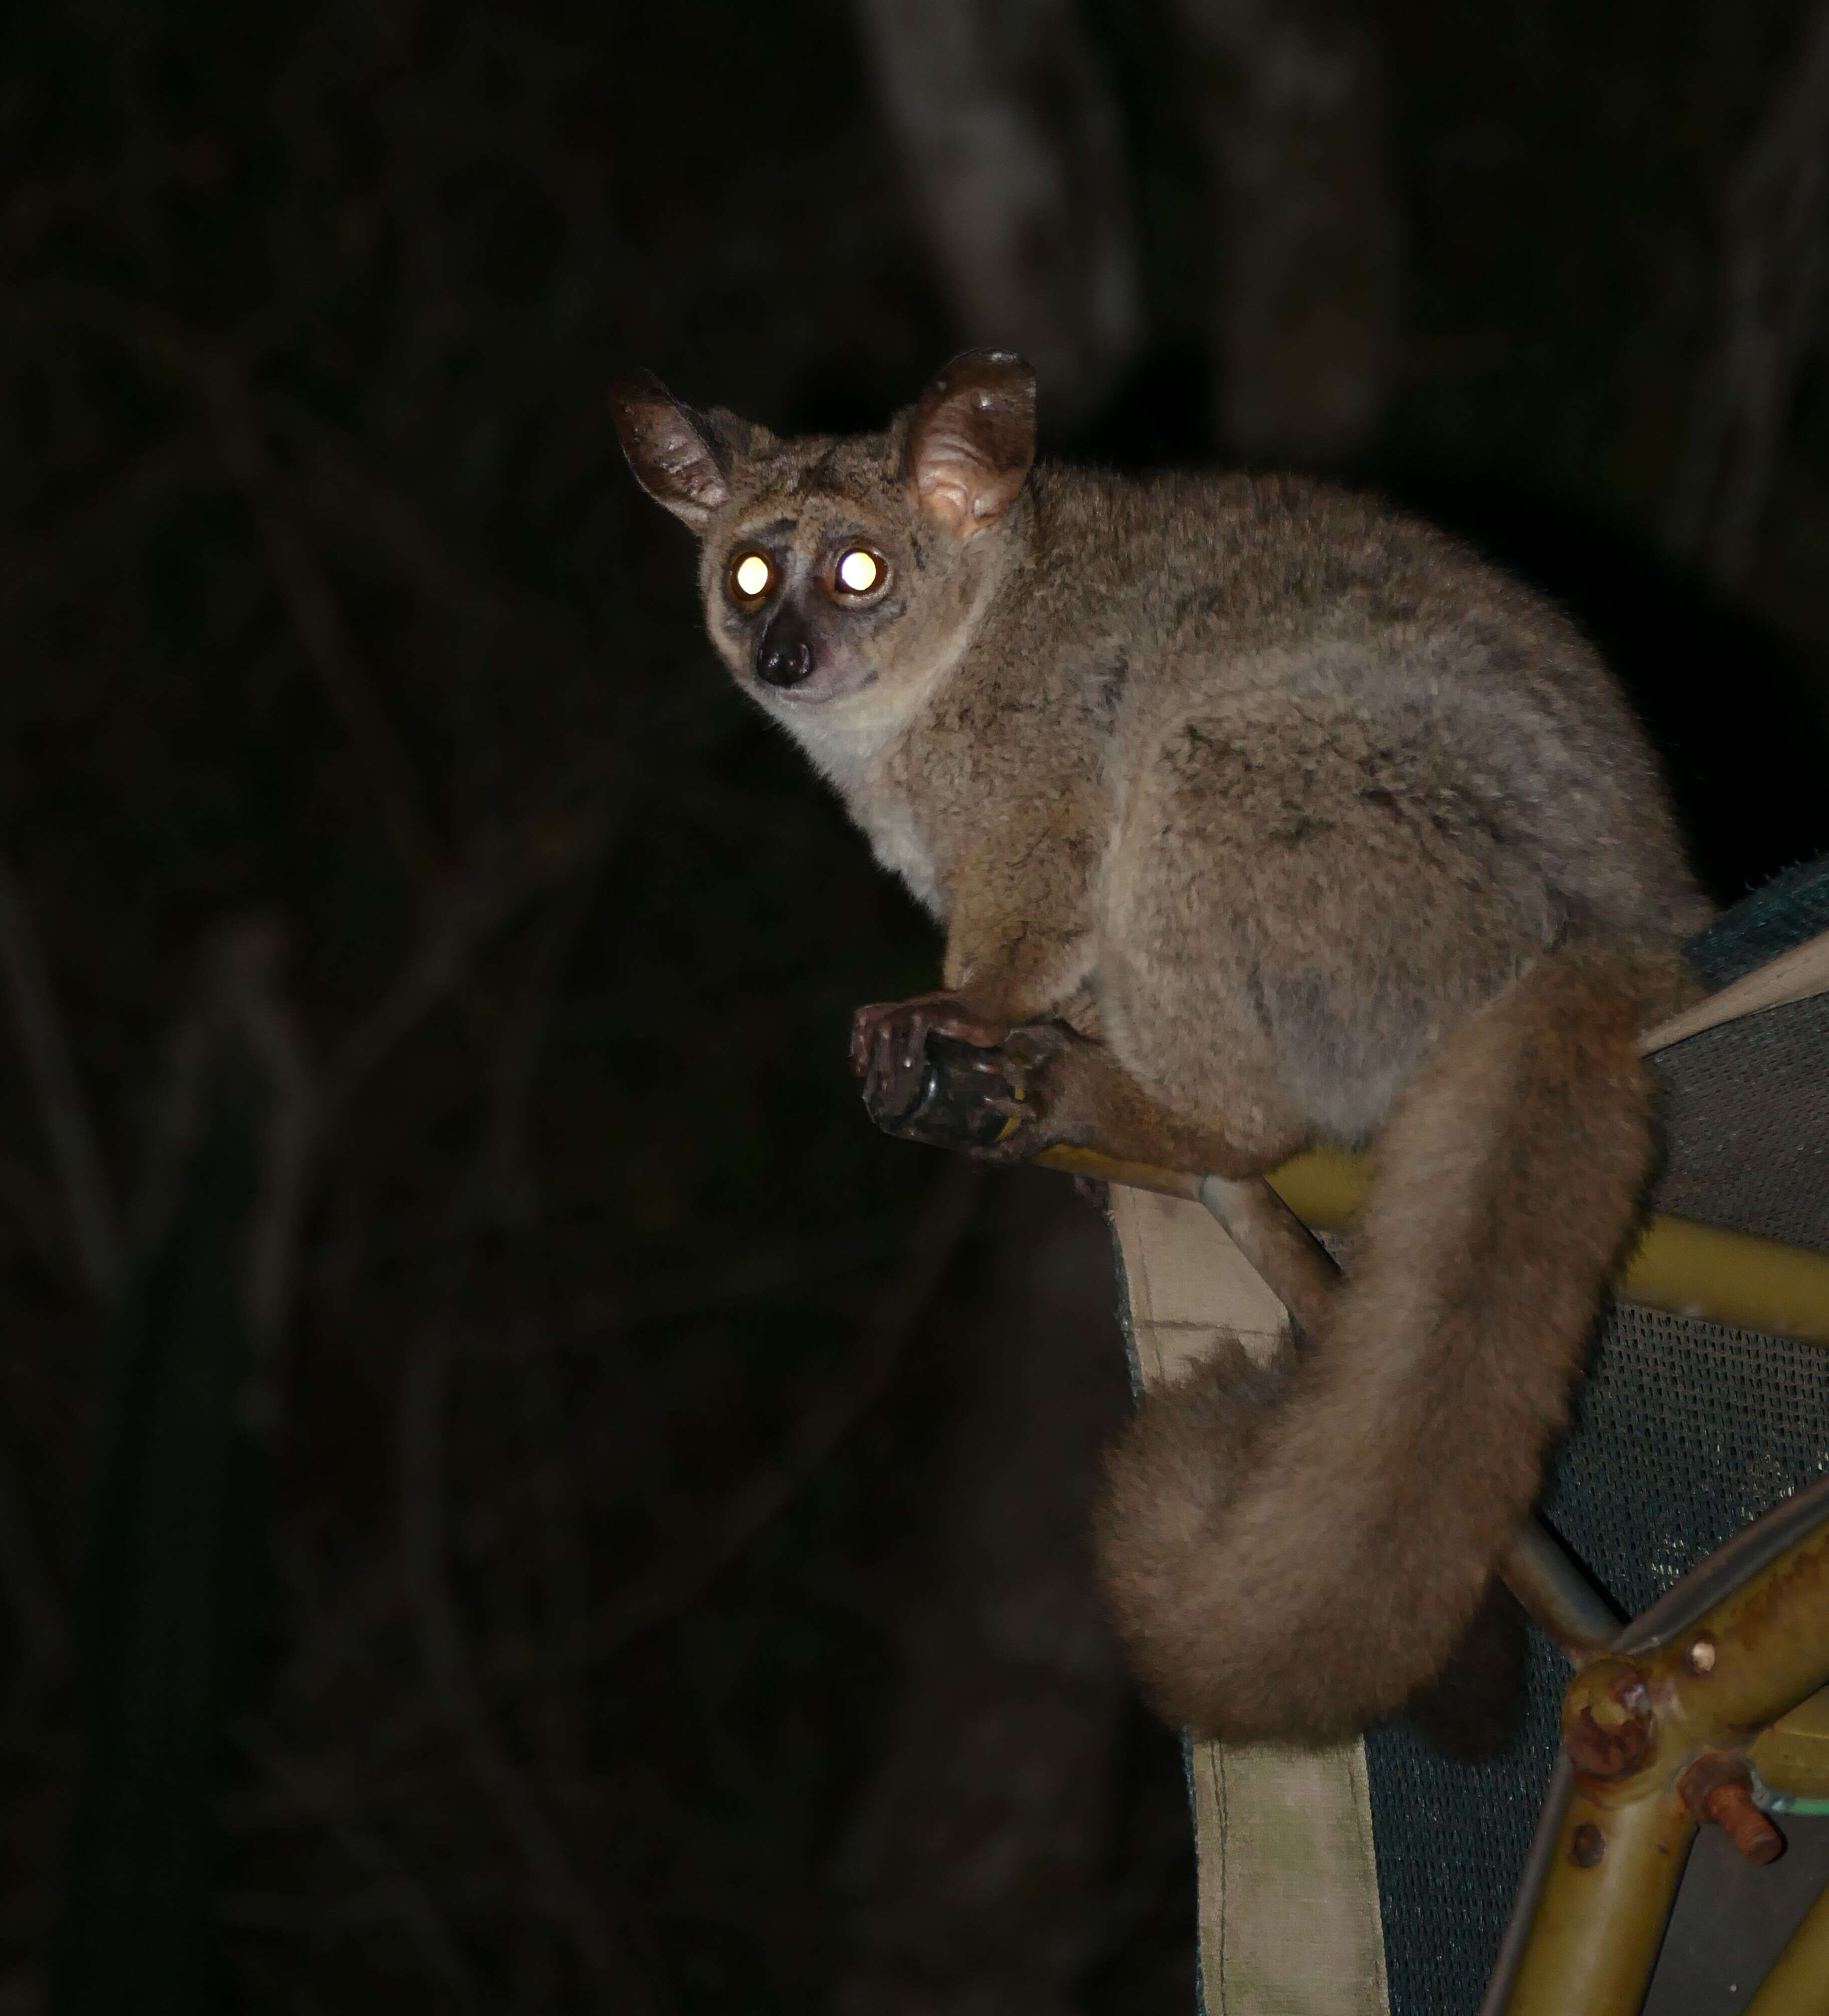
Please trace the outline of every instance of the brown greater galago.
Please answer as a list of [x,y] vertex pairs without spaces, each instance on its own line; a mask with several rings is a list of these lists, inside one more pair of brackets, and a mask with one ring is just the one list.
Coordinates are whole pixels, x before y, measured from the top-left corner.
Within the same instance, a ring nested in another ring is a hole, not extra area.
[[1033,374],[1009,354],[967,352],[880,434],[783,440],[723,410],[692,411],[645,373],[616,386],[613,415],[638,480],[697,536],[709,635],[742,689],[797,740],[947,934],[941,991],[859,1011],[853,1055],[879,1111],[905,1109],[923,1075],[929,1033],[1002,1049],[1025,1078],[997,1160],[1075,1143],[1143,1162],[1241,1177],[1315,1144],[1375,1147],[1375,1175],[1328,1323],[1268,1371],[1227,1348],[1186,1382],[1149,1399],[1112,1456],[1098,1541],[1108,1597],[1142,1680],[1169,1716],[1230,1739],[1333,1740],[1400,1708],[1447,1670],[1487,1604],[1496,1563],[1536,1496],[1608,1278],[1632,1235],[1655,1154],[1654,1089],[1634,1035],[1690,990],[1677,947],[1705,916],[1648,748],[1606,668],[1562,614],[1453,540],[1367,495],[1297,477],[1188,473],[1141,480],[1034,462]]

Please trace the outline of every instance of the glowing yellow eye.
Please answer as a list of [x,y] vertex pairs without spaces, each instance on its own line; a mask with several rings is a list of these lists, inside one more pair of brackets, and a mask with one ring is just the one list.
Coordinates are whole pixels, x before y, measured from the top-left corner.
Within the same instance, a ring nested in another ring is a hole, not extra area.
[[738,559],[733,567],[731,578],[738,593],[747,599],[757,599],[768,591],[774,574],[769,562],[759,553],[749,553]]
[[844,553],[837,565],[837,582],[848,592],[857,594],[866,593],[877,585],[882,574],[881,565],[873,556],[861,548],[853,548]]

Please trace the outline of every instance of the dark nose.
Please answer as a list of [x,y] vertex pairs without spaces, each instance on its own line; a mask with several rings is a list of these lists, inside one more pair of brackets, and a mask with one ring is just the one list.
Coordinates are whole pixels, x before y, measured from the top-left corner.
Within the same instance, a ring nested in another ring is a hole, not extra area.
[[811,645],[799,619],[791,609],[783,608],[767,627],[758,643],[756,661],[756,675],[760,682],[778,688],[789,688],[804,682],[812,670]]

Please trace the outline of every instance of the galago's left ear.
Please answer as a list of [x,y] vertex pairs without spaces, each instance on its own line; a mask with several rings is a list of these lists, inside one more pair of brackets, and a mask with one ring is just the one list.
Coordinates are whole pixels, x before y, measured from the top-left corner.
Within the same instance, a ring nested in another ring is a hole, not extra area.
[[916,504],[929,518],[964,539],[996,524],[1016,499],[1032,466],[1035,452],[1036,394],[1034,373],[1025,361],[1012,352],[972,350],[953,358],[915,407],[908,436],[906,470]]
[[735,459],[757,451],[768,441],[765,431],[720,409],[702,416],[674,399],[659,379],[649,372],[626,375],[613,386],[609,394],[612,416],[623,449],[637,480],[648,493],[695,531],[702,532],[714,513],[730,501],[729,474]]

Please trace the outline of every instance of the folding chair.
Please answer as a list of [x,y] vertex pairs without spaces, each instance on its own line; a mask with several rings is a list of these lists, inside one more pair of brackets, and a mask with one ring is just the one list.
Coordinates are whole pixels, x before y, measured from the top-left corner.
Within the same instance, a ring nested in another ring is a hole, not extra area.
[[[1573,1424],[1554,1457],[1540,1509],[1503,1570],[1533,1620],[1523,1726],[1503,1753],[1476,1766],[1450,1762],[1400,1721],[1334,1751],[1191,1743],[1187,1754],[1200,1856],[1202,1993],[1207,2016],[1829,2016],[1829,860],[1795,869],[1722,916],[1688,948],[1709,997],[1644,1040],[1663,1085],[1668,1150],[1648,1230],[1604,1317]],[[1134,1373],[1144,1386],[1170,1377],[1223,1330],[1273,1350],[1327,1263],[1275,1220],[1285,1205],[1324,1237],[1346,1223],[1365,1178],[1353,1157],[1305,1155],[1256,1186],[1123,1164],[1077,1148],[1038,1159],[1109,1180]],[[898,1135],[963,1148],[1003,1124],[984,1104],[986,1055],[935,1039],[922,1100],[888,1124]]]

